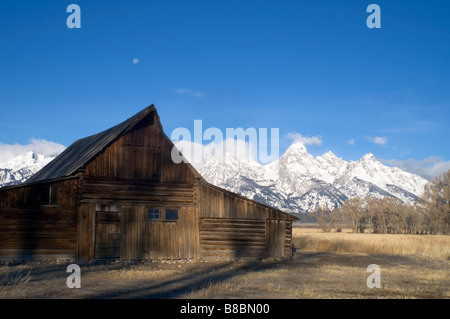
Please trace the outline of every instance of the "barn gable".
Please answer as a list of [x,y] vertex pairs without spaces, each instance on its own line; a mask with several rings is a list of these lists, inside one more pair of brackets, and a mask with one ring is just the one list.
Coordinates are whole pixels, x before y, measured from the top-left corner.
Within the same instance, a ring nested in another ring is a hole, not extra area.
[[[151,170],[157,170],[164,158],[166,163],[172,149],[173,145],[169,138],[164,133],[155,106],[151,105],[127,120],[105,131],[76,141],[52,161],[30,178],[26,183],[32,183],[71,176],[94,161],[90,166],[91,172],[105,176],[132,178],[152,179],[158,175],[149,176]],[[185,163],[193,178],[200,178],[200,174],[195,170],[191,164]],[[136,166],[134,170],[129,169],[129,160],[133,160]],[[120,154],[112,154],[116,151],[118,152],[121,147]],[[108,150],[111,146],[115,146],[114,150]],[[96,172],[94,167],[101,167]],[[145,171],[147,175],[141,173]],[[178,168],[184,165],[179,165]]]

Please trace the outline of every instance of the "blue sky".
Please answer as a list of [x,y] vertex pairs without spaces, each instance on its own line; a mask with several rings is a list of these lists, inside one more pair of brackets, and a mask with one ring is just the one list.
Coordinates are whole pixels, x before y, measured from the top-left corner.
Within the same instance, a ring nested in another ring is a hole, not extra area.
[[[156,104],[166,135],[179,126],[193,129],[194,120],[202,119],[203,127],[232,128],[280,128],[280,154],[293,142],[288,136],[316,137],[321,142],[306,146],[314,156],[330,151],[346,160],[356,160],[369,151],[386,162],[415,172],[425,168],[431,175],[450,167],[449,127],[450,109],[450,1],[381,1],[377,0],[267,1],[150,1],[40,1],[2,0],[0,7],[0,151],[12,145],[26,145],[41,139],[69,146],[75,140],[101,131],[121,122],[150,104]],[[81,7],[81,29],[68,29],[66,7],[73,2]],[[381,7],[381,29],[368,29],[366,7],[373,2]]]

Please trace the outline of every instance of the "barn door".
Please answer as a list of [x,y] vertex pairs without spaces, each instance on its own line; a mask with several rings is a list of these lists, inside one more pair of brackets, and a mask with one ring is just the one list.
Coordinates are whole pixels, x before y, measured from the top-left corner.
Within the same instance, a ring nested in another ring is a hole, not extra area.
[[266,252],[268,257],[285,257],[285,250],[286,228],[286,221],[282,220],[266,220]]
[[95,239],[95,258],[101,259],[114,258],[120,258],[121,227],[121,212],[103,211],[97,211],[96,214]]

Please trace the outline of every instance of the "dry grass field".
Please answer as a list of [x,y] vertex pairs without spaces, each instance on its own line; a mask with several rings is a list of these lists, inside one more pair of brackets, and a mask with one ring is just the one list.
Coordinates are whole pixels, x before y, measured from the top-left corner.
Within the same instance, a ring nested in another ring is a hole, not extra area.
[[379,254],[398,256],[411,256],[422,257],[427,259],[442,260],[446,261],[450,260],[450,237],[443,235],[421,235],[377,234],[368,233],[360,234],[353,234],[350,229],[344,229],[341,233],[333,232],[325,233],[321,230],[316,228],[293,228],[293,238],[295,247],[299,250],[304,251],[316,251],[340,254],[364,254],[368,255]]
[[[338,233],[324,233],[319,229],[293,228],[293,240],[297,250],[293,260],[235,261],[182,261],[81,263],[81,289],[68,289],[66,283],[68,261],[0,263],[0,298],[48,298],[52,299],[81,298],[148,298],[231,299],[261,298],[280,299],[307,298],[359,299],[363,298],[422,299],[431,298],[448,299],[450,295],[450,236],[428,235],[397,235]],[[371,264],[378,264],[381,270],[381,287],[369,289],[365,281],[369,275],[366,267]]]

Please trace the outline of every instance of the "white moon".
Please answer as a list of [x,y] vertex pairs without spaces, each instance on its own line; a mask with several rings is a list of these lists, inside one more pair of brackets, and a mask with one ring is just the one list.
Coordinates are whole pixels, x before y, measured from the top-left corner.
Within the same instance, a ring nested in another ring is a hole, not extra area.
[[134,65],[135,64],[139,63],[139,59],[138,58],[134,58],[133,61]]

